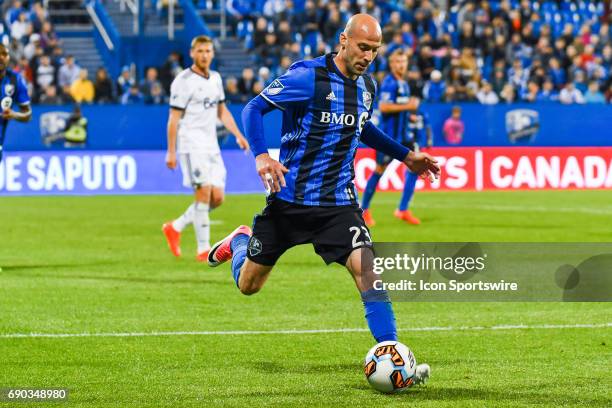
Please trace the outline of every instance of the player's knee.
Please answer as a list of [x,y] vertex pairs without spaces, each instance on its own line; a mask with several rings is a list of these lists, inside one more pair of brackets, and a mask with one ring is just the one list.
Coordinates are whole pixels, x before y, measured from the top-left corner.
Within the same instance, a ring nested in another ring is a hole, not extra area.
[[240,292],[245,295],[249,296],[254,294],[258,292],[261,288],[262,287],[253,283],[247,283],[249,284],[240,285]]
[[224,201],[224,196],[213,196],[211,202],[211,209],[219,207]]

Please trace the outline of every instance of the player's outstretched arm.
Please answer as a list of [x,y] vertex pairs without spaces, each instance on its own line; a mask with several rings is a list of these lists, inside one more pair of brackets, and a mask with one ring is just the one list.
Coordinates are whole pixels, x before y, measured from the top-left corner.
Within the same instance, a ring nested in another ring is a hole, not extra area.
[[218,116],[221,121],[226,129],[236,137],[236,141],[239,147],[244,150],[248,150],[250,145],[239,129],[235,121],[233,116],[227,107],[225,103],[221,102],[218,107]]
[[21,122],[27,122],[31,120],[32,112],[31,108],[29,104],[25,105],[21,105],[19,113],[10,109],[4,110],[2,113],[2,118],[8,120],[15,120]]
[[405,111],[413,111],[417,110],[420,104],[419,98],[412,97],[405,103],[400,103],[402,104],[391,102],[379,102],[379,109],[382,114],[393,114]]
[[242,112],[242,121],[246,137],[250,144],[254,155],[256,159],[256,168],[266,190],[273,192],[279,192],[281,188],[286,186],[284,175],[289,170],[279,162],[273,159],[269,156],[264,134],[263,120],[263,116],[274,109],[273,107],[260,96],[255,96],[245,107]]
[[371,122],[367,120],[361,132],[361,139],[365,144],[394,158],[405,163],[410,171],[430,180],[431,181],[438,178],[440,173],[440,168],[434,158],[426,153],[416,153],[394,140],[388,136]]

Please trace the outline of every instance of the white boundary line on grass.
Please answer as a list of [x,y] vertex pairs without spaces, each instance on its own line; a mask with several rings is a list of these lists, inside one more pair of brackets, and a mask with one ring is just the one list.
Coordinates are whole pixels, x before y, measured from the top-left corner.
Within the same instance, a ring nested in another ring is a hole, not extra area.
[[[368,332],[369,330],[365,328],[340,328],[338,329],[289,330],[269,330],[219,331],[185,331],[163,332],[139,332],[73,333],[10,333],[0,334],[0,338],[66,338],[89,337],[151,337],[174,336],[206,336],[229,335],[279,335],[344,333],[359,332]],[[612,328],[612,323],[602,323],[600,324],[578,324],[556,325],[552,324],[532,325],[510,325],[480,326],[452,326],[412,328],[398,329],[402,332],[459,331],[496,330],[547,329],[585,329]]]

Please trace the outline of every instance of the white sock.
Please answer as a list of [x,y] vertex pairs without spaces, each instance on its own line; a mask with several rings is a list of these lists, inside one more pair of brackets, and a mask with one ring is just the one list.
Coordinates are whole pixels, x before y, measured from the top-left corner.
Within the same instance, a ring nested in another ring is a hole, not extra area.
[[193,222],[194,211],[195,203],[192,203],[182,215],[178,218],[172,222],[172,226],[176,231],[181,232],[190,224]]
[[197,242],[198,254],[206,251],[210,249],[210,233],[209,210],[209,204],[199,202],[195,204],[193,215],[193,223]]

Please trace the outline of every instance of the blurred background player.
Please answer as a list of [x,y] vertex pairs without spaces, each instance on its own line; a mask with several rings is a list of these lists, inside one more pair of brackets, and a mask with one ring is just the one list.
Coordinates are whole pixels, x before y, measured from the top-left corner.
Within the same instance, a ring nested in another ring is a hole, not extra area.
[[219,73],[210,69],[211,63],[214,57],[213,41],[208,36],[198,36],[192,40],[190,53],[193,63],[191,67],[182,71],[171,84],[170,108],[167,133],[168,139],[166,165],[171,169],[176,168],[178,155],[183,176],[183,185],[194,188],[194,201],[183,214],[173,221],[165,223],[162,229],[172,253],[176,256],[181,256],[180,235],[186,226],[193,223],[197,244],[197,260],[206,261],[210,245],[210,233],[209,212],[223,203],[226,171],[221,155],[217,137],[216,122],[218,117],[229,132],[235,135],[237,143],[242,149],[249,149],[248,143],[238,128],[232,115],[226,106],[222,80]]
[[[405,76],[408,68],[408,56],[403,49],[398,48],[389,55],[389,63],[390,73],[383,80],[380,91],[379,109],[382,115],[381,126],[382,130],[396,141],[400,143],[406,143],[408,133],[410,111],[415,111],[420,103],[418,98],[410,97],[410,88],[405,80]],[[361,205],[365,222],[369,226],[375,225],[375,221],[369,209],[371,200],[375,192],[379,181],[388,165],[394,158],[377,151],[376,158],[376,168],[367,183],[363,195]],[[395,216],[411,223],[418,223],[409,210],[403,211],[399,208],[395,212]],[[416,181],[416,175],[407,171],[406,182],[412,183],[412,177]]]
[[[30,100],[27,89],[27,86],[22,76],[12,70],[8,69],[10,58],[8,50],[5,45],[0,44],[0,103],[2,110],[2,128],[0,131],[0,162],[2,161],[4,140],[5,140],[9,120],[16,120],[22,122],[26,122],[30,120],[32,114],[30,104]],[[14,111],[12,108],[16,102],[19,107],[19,112]]]
[[[406,139],[402,142],[412,150],[416,152],[420,151],[420,146],[425,146],[429,148],[433,146],[433,135],[427,114],[421,111],[409,114],[409,119],[408,130]],[[409,206],[416,187],[418,176],[406,169],[404,186],[398,209],[394,212],[394,216],[411,224],[418,225],[422,222],[410,212]]]

